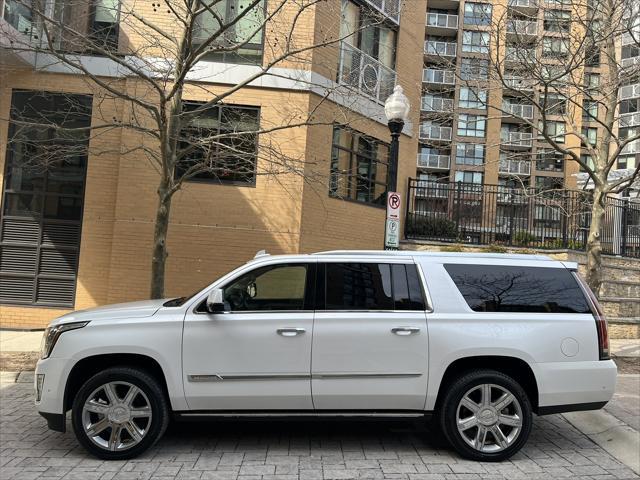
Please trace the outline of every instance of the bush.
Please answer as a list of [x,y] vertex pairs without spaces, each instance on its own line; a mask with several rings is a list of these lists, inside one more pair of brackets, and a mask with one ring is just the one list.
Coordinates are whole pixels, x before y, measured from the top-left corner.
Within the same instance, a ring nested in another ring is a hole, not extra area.
[[494,244],[490,244],[492,245],[487,246],[484,250],[489,253],[507,253],[508,249],[501,245]]
[[411,226],[411,233],[414,235],[421,236],[445,238],[457,238],[458,234],[457,228],[455,222],[445,218],[435,218],[414,216]]
[[528,246],[529,244],[537,241],[537,237],[531,233],[523,230],[524,231],[519,231],[515,233],[513,239],[515,244],[522,246]]

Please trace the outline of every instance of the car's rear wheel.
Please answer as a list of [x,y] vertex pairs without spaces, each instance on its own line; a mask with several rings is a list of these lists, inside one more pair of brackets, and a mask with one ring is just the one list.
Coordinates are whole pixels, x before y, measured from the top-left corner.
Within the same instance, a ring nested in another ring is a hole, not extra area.
[[483,461],[500,461],[510,457],[522,448],[526,442],[530,432],[532,423],[531,405],[526,393],[516,381],[503,373],[491,370],[468,372],[450,385],[442,403],[439,418],[442,429],[448,440],[459,453],[466,458]]
[[158,441],[166,429],[169,419],[169,408],[162,388],[154,377],[143,371],[127,367],[113,367],[98,373],[84,383],[75,397],[72,408],[72,423],[77,439],[89,452],[102,459],[126,459],[135,457],[149,448]]

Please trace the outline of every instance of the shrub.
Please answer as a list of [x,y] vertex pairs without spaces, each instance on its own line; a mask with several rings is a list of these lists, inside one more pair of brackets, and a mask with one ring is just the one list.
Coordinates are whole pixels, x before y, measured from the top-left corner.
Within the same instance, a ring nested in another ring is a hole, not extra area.
[[537,239],[537,237],[531,233],[527,231],[522,230],[515,233],[513,239],[515,244],[522,246],[527,246],[531,243],[535,242]]
[[489,253],[505,253],[509,250],[502,245],[492,244],[485,248],[485,251]]
[[412,233],[416,235],[422,236],[446,238],[457,238],[458,234],[455,222],[445,218],[440,218],[420,217],[416,216],[413,220],[412,225]]

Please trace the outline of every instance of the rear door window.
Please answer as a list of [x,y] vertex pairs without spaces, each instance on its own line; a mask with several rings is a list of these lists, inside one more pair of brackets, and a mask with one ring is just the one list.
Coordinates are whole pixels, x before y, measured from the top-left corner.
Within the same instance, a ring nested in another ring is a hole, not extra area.
[[590,308],[580,287],[569,270],[562,268],[456,264],[445,264],[444,267],[471,309],[477,312],[516,312],[539,313],[591,313]]
[[415,265],[372,263],[326,263],[325,285],[326,297],[325,306],[326,310],[425,310],[424,301]]

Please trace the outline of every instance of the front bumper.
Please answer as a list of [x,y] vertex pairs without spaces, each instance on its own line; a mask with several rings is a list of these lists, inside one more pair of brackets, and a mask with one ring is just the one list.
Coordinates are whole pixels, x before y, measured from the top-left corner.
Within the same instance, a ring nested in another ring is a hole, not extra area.
[[41,385],[40,400],[35,402],[36,409],[48,422],[49,428],[59,431],[64,431],[65,425],[65,419],[64,396],[66,384],[66,380],[69,372],[69,359],[53,358],[51,357],[43,360],[39,360],[36,367],[34,385],[34,390],[37,391],[37,383],[38,375],[44,375],[44,380]]
[[615,389],[617,373],[617,368],[612,359],[604,361],[564,362],[540,363],[536,364],[536,377],[538,385],[539,395],[538,413],[543,414],[582,410],[590,410],[602,408],[613,396]]

